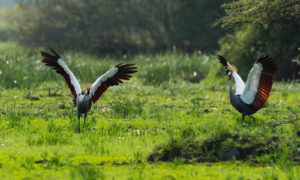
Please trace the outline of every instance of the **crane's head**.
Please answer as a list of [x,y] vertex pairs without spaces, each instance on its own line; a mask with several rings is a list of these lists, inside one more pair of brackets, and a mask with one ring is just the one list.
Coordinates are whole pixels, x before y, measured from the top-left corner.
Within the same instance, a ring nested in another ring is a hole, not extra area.
[[90,91],[92,87],[92,84],[90,83],[86,83],[84,86],[86,90],[85,94],[83,91],[83,94],[88,95],[89,95]]
[[227,70],[225,74],[226,75],[228,75],[230,81],[232,74],[232,72],[228,70]]
[[228,75],[229,79],[230,81],[231,79],[231,75],[232,77],[233,72],[237,72],[237,68],[235,66],[231,65],[229,66],[227,66],[227,70],[225,75]]

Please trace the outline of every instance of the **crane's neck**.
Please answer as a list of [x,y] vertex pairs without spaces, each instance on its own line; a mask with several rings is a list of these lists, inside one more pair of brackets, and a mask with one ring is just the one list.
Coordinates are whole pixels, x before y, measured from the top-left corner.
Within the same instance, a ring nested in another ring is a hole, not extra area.
[[229,83],[229,90],[230,100],[232,104],[236,99],[237,98],[232,89],[232,78],[230,78]]
[[82,94],[84,95],[80,94],[78,97],[77,101],[79,104],[83,103],[87,103],[89,100],[89,98],[87,94]]

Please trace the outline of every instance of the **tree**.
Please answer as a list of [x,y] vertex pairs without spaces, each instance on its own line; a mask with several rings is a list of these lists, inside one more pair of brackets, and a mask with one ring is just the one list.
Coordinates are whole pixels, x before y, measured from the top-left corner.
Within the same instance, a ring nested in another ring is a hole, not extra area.
[[[123,54],[131,52],[142,52],[155,49],[162,49],[166,48],[167,44],[163,35],[165,31],[156,15],[156,5],[158,4],[149,1],[123,0],[99,0],[95,1],[87,0],[33,0],[21,2],[16,7],[12,18],[13,26],[18,35],[18,39],[22,44],[31,45],[38,45],[69,48],[94,52],[99,53],[112,53]],[[153,6],[148,6],[151,2]]]
[[230,34],[226,34],[219,42],[221,46],[220,54],[228,56],[232,62],[239,66],[243,76],[245,77],[254,61],[254,60],[259,58],[259,56],[266,54],[273,56],[280,66],[279,71],[277,75],[277,79],[295,79],[300,78],[299,73],[299,66],[292,60],[299,59],[300,34],[299,9],[300,7],[299,0],[241,0],[221,5],[225,9],[226,15],[218,20],[217,23],[221,23],[224,28],[233,28],[234,32]]
[[225,14],[219,5],[225,0],[218,0],[214,1],[208,0],[136,0],[22,0],[16,7],[11,19],[14,29],[17,33],[19,42],[26,45],[37,45],[68,48],[79,50],[91,51],[98,53],[113,53],[117,54],[147,52],[156,52],[168,50],[175,46],[186,51],[190,51],[203,50],[207,52],[212,52],[218,48],[217,40],[224,35],[224,31],[220,26],[216,27],[211,26],[217,18]]
[[219,19],[218,22],[221,23],[225,27],[233,27],[239,24],[251,23],[258,23],[262,25],[268,25],[273,23],[292,24],[292,25],[296,24],[300,24],[300,0],[241,0],[230,3],[226,3],[222,5],[227,15]]
[[171,36],[170,43],[183,50],[190,51],[201,50],[207,52],[213,52],[219,48],[217,42],[219,38],[225,34],[225,30],[223,30],[218,26],[213,26],[214,22],[219,18],[226,14],[224,12],[220,7],[222,3],[230,1],[228,0],[213,0],[176,0],[176,6],[173,5],[173,9],[170,15],[171,22],[171,26],[169,36]]

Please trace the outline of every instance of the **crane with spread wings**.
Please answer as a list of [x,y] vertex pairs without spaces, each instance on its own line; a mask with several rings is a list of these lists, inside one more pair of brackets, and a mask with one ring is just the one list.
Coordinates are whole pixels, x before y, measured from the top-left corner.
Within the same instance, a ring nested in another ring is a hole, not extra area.
[[40,52],[43,58],[42,62],[49,66],[64,78],[71,92],[74,102],[75,106],[77,107],[78,127],[78,132],[80,132],[80,117],[84,114],[84,123],[83,127],[84,127],[88,111],[92,108],[92,104],[96,103],[105,91],[111,86],[120,85],[118,84],[123,83],[123,80],[129,80],[132,76],[130,75],[137,72],[137,67],[133,64],[119,64],[112,68],[102,75],[92,84],[88,84],[85,86],[86,90],[85,92],[81,90],[80,86],[77,79],[65,63],[57,53],[53,49],[49,48],[52,54],[44,52]]
[[[229,63],[223,56],[218,56],[220,63],[227,69],[226,74],[229,78],[229,85],[230,101],[234,108],[239,111],[242,115],[242,124],[244,121],[244,119],[247,115],[252,118],[255,123],[255,118],[251,115],[260,109],[264,107],[270,95],[272,88],[273,81],[278,69],[278,66],[270,56],[263,56],[257,60],[253,67],[250,71],[248,75],[246,86],[243,81],[237,72],[237,68]],[[233,92],[232,87],[232,77],[234,78],[236,87],[236,93]]]

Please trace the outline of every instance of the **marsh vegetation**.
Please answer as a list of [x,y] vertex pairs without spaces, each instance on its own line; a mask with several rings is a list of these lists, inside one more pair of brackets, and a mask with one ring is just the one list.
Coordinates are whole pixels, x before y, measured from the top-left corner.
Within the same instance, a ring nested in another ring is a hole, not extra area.
[[[294,179],[300,179],[300,119],[299,46],[300,38],[299,1],[295,0],[213,0],[145,0],[141,1],[129,0],[26,0],[17,2],[5,1],[0,2],[0,179]],[[119,86],[109,88],[91,110],[82,133],[77,133],[77,122],[76,111],[68,88],[63,79],[41,62],[40,51],[46,51],[49,46],[57,51],[78,79],[81,85],[93,81],[110,68],[120,63],[135,63],[139,70],[130,81]],[[272,92],[266,106],[254,114],[256,122],[247,117],[243,126],[241,122],[241,114],[232,107],[229,100],[228,81],[223,68],[218,62],[216,54],[224,55],[230,62],[238,67],[238,72],[245,81],[248,73],[256,59],[263,55],[270,54],[279,66]]]
[[[67,87],[59,76],[41,64],[39,56],[31,49],[23,48],[11,43],[1,43],[1,73],[0,114],[1,124],[0,128],[1,146],[0,162],[2,178],[57,178],[99,179],[103,178],[132,179],[170,178],[174,179],[215,178],[221,179],[256,178],[264,179],[268,177],[298,179],[299,175],[299,110],[300,104],[299,91],[300,85],[296,82],[287,82],[275,83],[273,91],[267,106],[254,115],[258,122],[254,124],[248,117],[245,126],[241,125],[240,115],[230,104],[228,97],[228,84],[226,76],[219,76],[216,69],[209,67],[217,64],[216,57],[199,54],[185,55],[175,53],[153,56],[138,56],[121,61],[136,63],[139,68],[137,75],[128,83],[109,89],[91,111],[87,120],[87,125],[81,134],[76,133],[77,122],[75,109]],[[93,80],[110,67],[116,64],[116,60],[112,58],[102,59],[77,53],[65,52],[63,57],[82,83]],[[160,64],[155,66],[154,61]]]

